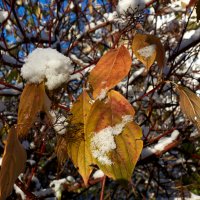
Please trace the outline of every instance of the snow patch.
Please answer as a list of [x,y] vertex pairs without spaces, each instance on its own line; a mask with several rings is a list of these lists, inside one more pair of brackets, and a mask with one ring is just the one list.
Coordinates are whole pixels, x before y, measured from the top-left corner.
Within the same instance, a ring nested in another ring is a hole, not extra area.
[[46,49],[38,48],[33,51],[33,52],[29,54],[21,70],[21,74],[25,80],[26,79],[28,82],[35,83],[41,83],[41,82],[46,80],[46,83],[45,83],[49,90],[52,90],[57,88],[61,85],[69,80],[69,76],[71,72],[71,62],[69,58],[63,55],[54,49],[48,48]]
[[2,11],[4,10],[0,11],[0,23],[2,23],[8,16],[8,12],[6,11]]
[[169,137],[164,137],[159,140],[158,143],[151,147],[147,147],[143,149],[141,156],[141,159],[144,159],[148,157],[157,152],[162,151],[166,148],[165,147],[172,143],[172,142],[178,138],[179,134],[180,134],[178,130],[174,130],[171,134],[171,136]]
[[96,173],[93,174],[93,178],[96,179],[101,178],[105,175],[104,174],[102,170],[98,170],[94,172]]
[[66,132],[66,128],[68,124],[66,117],[65,117],[60,113],[53,111],[51,111],[49,112],[52,118],[53,127],[56,132],[57,133],[61,135],[65,134]]
[[124,14],[128,12],[131,13],[133,13],[139,10],[141,10],[145,8],[145,1],[143,0],[119,0],[117,7],[117,11],[121,14]]
[[96,100],[100,100],[100,101],[104,99],[106,96],[108,89],[106,87],[105,89],[101,89],[101,91],[99,95],[97,96]]
[[91,144],[90,146],[92,153],[93,157],[95,158],[100,162],[105,165],[111,165],[112,163],[111,159],[108,157],[108,153],[113,150],[117,148],[116,144],[114,140],[114,136],[116,136],[120,134],[123,130],[127,123],[131,122],[133,119],[134,118],[130,115],[124,115],[126,116],[122,116],[122,122],[118,124],[117,124],[113,127],[109,126],[96,133],[94,133],[94,135],[91,140]]
[[147,58],[151,57],[153,53],[154,53],[156,49],[156,45],[154,44],[152,45],[150,45],[140,49],[137,51],[140,55],[146,58]]
[[55,193],[57,199],[61,199],[62,192],[63,188],[63,184],[67,183],[67,181],[64,177],[63,179],[55,180],[50,183],[50,187],[52,187]]
[[26,200],[26,196],[24,192],[15,184],[14,185],[14,189],[17,195],[18,193],[20,195],[22,200]]

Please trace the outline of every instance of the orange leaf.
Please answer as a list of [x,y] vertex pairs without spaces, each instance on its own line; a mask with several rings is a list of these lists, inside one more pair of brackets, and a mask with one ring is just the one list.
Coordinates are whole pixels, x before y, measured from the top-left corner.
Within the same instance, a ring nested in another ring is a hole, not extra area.
[[12,192],[13,186],[19,174],[23,172],[25,167],[26,157],[26,152],[23,147],[19,141],[17,137],[16,129],[13,126],[9,131],[4,152],[1,169],[0,174],[0,198],[1,200],[5,200],[10,194]]
[[161,41],[160,43],[160,39],[152,35],[142,34],[136,34],[133,40],[132,48],[137,58],[146,66],[147,70],[149,70],[149,69],[154,62],[156,60],[159,67],[164,67],[165,61],[165,53],[164,46],[163,48]]
[[34,123],[37,117],[37,114],[43,109],[44,105],[45,92],[45,88],[44,83],[40,83],[42,84],[26,84],[26,85],[21,95],[20,100],[18,114],[18,122],[17,124],[18,128],[17,132],[19,136],[25,136]]
[[124,78],[125,78],[130,70],[132,60],[128,50],[123,46],[119,47],[121,48],[114,49],[107,52],[99,61],[96,66],[91,72],[89,76],[89,82],[92,86],[93,90],[93,97],[96,99],[102,92],[106,92],[105,93],[116,85]]
[[130,180],[133,171],[142,150],[143,144],[142,139],[141,141],[142,133],[141,128],[133,121],[133,117],[135,113],[134,109],[130,104],[121,94],[113,90],[108,93],[108,98],[104,101],[96,101],[93,105],[89,114],[86,127],[87,138],[86,139],[91,152],[95,162],[99,167],[106,175],[115,179],[126,180]]
[[83,92],[74,104],[71,110],[72,115],[73,113],[72,119],[70,124],[71,126],[71,131],[70,129],[68,130],[66,139],[68,138],[67,142],[68,144],[68,153],[72,160],[75,166],[79,168],[80,173],[83,178],[85,185],[87,185],[89,177],[93,169],[89,166],[92,164],[92,157],[88,147],[85,141],[85,134],[86,134],[85,130],[85,126],[89,112],[91,107],[90,100],[91,100],[86,91],[84,90]]

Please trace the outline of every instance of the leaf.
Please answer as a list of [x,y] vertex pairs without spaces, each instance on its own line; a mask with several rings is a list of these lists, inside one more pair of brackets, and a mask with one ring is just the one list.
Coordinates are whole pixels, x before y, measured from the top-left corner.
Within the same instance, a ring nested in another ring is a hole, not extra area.
[[[95,162],[104,173],[108,176],[114,179],[123,180],[130,180],[133,171],[142,150],[143,144],[142,139],[141,141],[142,133],[141,128],[132,120],[135,113],[134,109],[126,99],[119,93],[113,90],[108,93],[108,98],[104,101],[96,101],[93,105],[89,114],[86,127],[87,137],[86,139],[91,152]],[[111,150],[109,151],[110,146]]]
[[40,83],[42,84],[26,84],[26,85],[21,95],[20,100],[18,114],[18,122],[17,124],[18,128],[17,132],[19,136],[25,136],[34,123],[37,117],[37,115],[43,108],[44,107],[45,89],[44,83]]
[[71,110],[72,116],[73,114],[71,121],[71,130],[68,130],[67,134],[68,152],[69,156],[72,160],[75,166],[79,167],[79,172],[83,178],[85,185],[87,185],[89,177],[93,169],[89,166],[92,164],[92,157],[88,147],[85,140],[86,134],[85,130],[85,126],[89,112],[91,107],[91,103],[90,102],[91,100],[86,91],[84,90],[77,100],[74,104]]
[[165,51],[163,46],[161,42],[160,43],[160,39],[152,35],[142,34],[138,34],[140,33],[136,34],[133,40],[132,49],[138,59],[146,66],[147,70],[151,67],[155,60],[156,60],[158,65],[160,68],[164,67],[165,61]]
[[16,128],[12,127],[9,132],[5,147],[2,163],[0,174],[0,199],[3,200],[7,198],[10,194],[12,192],[13,186],[19,174],[23,172],[25,168],[26,156],[26,152],[23,147],[19,141],[17,137]]
[[120,47],[109,51],[104,55],[102,57],[99,61],[95,67],[91,72],[89,76],[89,82],[91,85],[93,89],[93,96],[95,99],[104,91],[108,92],[107,91],[112,88],[116,85],[123,79],[125,78],[130,70],[131,64],[132,64],[132,60],[129,51],[123,46]]
[[58,136],[57,143],[55,150],[58,160],[58,163],[62,165],[66,160],[68,158],[67,145],[65,138],[62,136]]
[[189,89],[185,87],[178,85],[176,85],[176,89],[180,97],[179,101],[180,105],[181,108],[183,112],[194,125],[198,127],[197,128],[200,134],[200,98],[194,93]]

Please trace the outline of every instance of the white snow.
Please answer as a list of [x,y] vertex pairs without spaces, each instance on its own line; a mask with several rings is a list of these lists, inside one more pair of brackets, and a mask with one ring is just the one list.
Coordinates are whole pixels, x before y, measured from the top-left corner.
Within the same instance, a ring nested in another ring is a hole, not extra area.
[[158,143],[153,146],[144,148],[141,155],[141,159],[144,159],[148,157],[157,152],[162,151],[166,148],[165,147],[172,143],[172,142],[176,140],[179,135],[180,134],[178,130],[174,130],[171,134],[171,136],[169,137],[164,137],[159,140]]
[[63,179],[55,180],[51,182],[50,183],[50,188],[51,186],[54,191],[57,198],[57,199],[61,199],[61,198],[63,187],[62,185],[68,182],[67,181],[64,177]]
[[94,172],[96,173],[93,174],[93,178],[96,179],[101,178],[105,175],[104,174],[102,170],[98,170]]
[[66,117],[65,118],[62,114],[52,110],[52,111],[49,112],[50,116],[51,114],[52,119],[53,127],[56,132],[57,133],[61,135],[65,134],[66,132],[66,128],[68,124]]
[[111,165],[112,163],[112,162],[108,155],[109,152],[117,148],[116,144],[114,140],[114,136],[116,136],[120,134],[123,130],[127,123],[131,122],[133,119],[134,118],[130,115],[124,115],[126,116],[122,116],[122,122],[118,124],[117,124],[113,127],[109,126],[103,129],[96,133],[95,132],[93,137],[92,137],[90,146],[92,153],[93,157],[95,158],[104,165]]
[[15,184],[14,185],[14,189],[17,195],[18,193],[20,195],[22,200],[26,200],[26,196],[24,192]]
[[106,87],[105,89],[101,89],[101,91],[99,95],[97,96],[96,100],[100,100],[100,101],[104,99],[106,96],[108,89]]
[[153,53],[154,53],[156,49],[156,45],[154,44],[147,46],[138,50],[137,52],[142,56],[146,58],[151,57]]
[[8,12],[6,11],[1,10],[0,13],[0,23],[2,23],[8,16]]
[[199,28],[195,30],[192,30],[188,31],[184,34],[183,39],[179,48],[179,52],[181,50],[193,42],[199,39],[200,32],[200,28]]
[[117,7],[117,11],[121,14],[124,14],[128,12],[131,13],[133,13],[139,10],[143,10],[141,9],[145,8],[145,1],[143,0],[119,0]]
[[45,83],[49,90],[52,90],[57,88],[61,85],[69,80],[69,76],[71,72],[71,62],[69,58],[60,53],[54,49],[48,48],[44,49],[40,48],[36,48],[33,52],[29,54],[21,70],[21,74],[25,80],[26,79],[28,82],[35,83],[41,83],[41,82],[46,80],[46,82]]

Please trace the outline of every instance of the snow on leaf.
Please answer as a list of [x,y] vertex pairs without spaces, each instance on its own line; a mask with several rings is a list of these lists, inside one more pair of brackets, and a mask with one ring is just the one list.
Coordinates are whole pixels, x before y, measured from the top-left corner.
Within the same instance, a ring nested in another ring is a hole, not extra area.
[[0,174],[0,200],[4,200],[9,196],[13,189],[13,186],[19,174],[23,172],[25,167],[26,157],[26,153],[23,147],[19,141],[17,137],[16,128],[12,127],[9,132],[8,135],[4,152]]
[[39,83],[41,84],[27,84],[24,89],[21,95],[20,100],[18,112],[18,120],[17,125],[18,129],[17,132],[19,136],[25,136],[34,123],[36,119],[37,115],[44,107],[45,90],[44,83]]
[[147,58],[152,56],[154,53],[156,49],[156,45],[152,44],[154,45],[150,45],[142,48],[137,51],[139,54],[147,59]]
[[156,59],[157,63],[160,68],[164,67],[165,61],[165,52],[161,42],[160,43],[160,39],[152,35],[144,34],[136,34],[133,40],[132,49],[135,54],[135,55],[146,67],[148,71]]
[[194,93],[189,89],[185,87],[178,85],[176,85],[176,89],[180,97],[179,100],[180,106],[183,112],[188,118],[197,128],[200,134],[200,98]]
[[93,104],[87,121],[86,128],[87,137],[86,140],[91,151],[94,159],[94,161],[105,174],[106,175],[114,179],[130,180],[133,170],[141,152],[143,144],[141,140],[142,132],[140,127],[133,121],[133,117],[135,113],[134,109],[126,99],[119,93],[113,90],[108,93],[108,98],[103,101],[97,101]]
[[72,118],[70,124],[71,128],[67,131],[67,137],[66,137],[68,145],[67,145],[69,157],[71,158],[75,166],[79,168],[79,172],[83,178],[85,185],[87,185],[89,177],[93,169],[89,166],[92,164],[92,157],[90,152],[88,146],[85,141],[86,136],[86,132],[85,127],[88,115],[89,112],[92,105],[88,102],[90,102],[90,98],[85,89],[73,105],[72,110],[71,108]]
[[[91,147],[93,157],[103,164],[107,165],[111,165],[112,163],[107,154],[111,151],[115,149],[116,149],[116,144],[114,140],[114,136],[118,135],[122,132],[125,125],[133,120],[133,117],[130,115],[124,115],[126,116],[122,116],[122,120],[121,123],[117,124],[113,127],[109,126],[103,129],[97,133],[94,133],[94,135],[91,140]],[[105,139],[106,137],[106,141]]]
[[112,88],[116,85],[124,78],[125,78],[130,70],[131,64],[132,62],[131,57],[128,50],[123,46],[120,47],[116,49],[113,49],[109,51],[104,55],[102,57],[97,64],[90,73],[89,78],[89,82],[91,85],[93,89],[93,96],[95,100],[101,93],[103,88],[107,90],[107,91]]

